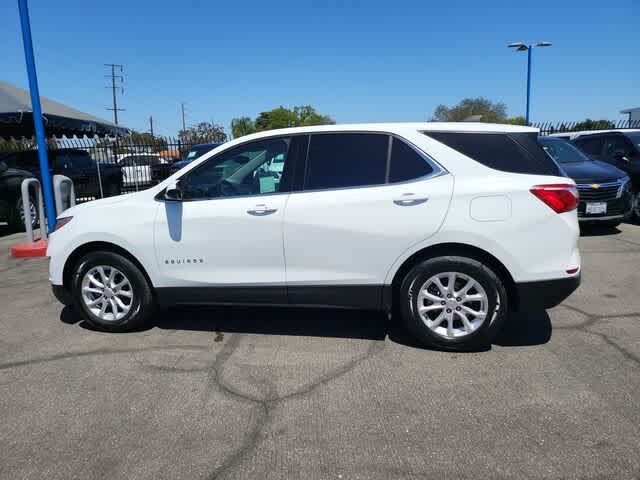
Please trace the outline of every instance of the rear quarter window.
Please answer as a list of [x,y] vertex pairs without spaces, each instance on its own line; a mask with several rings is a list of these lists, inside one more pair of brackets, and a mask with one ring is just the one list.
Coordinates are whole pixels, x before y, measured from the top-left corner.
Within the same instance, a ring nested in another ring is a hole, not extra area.
[[440,142],[474,160],[492,169],[513,173],[564,176],[556,164],[544,151],[537,142],[537,133],[497,133],[453,132],[423,132],[428,136]]

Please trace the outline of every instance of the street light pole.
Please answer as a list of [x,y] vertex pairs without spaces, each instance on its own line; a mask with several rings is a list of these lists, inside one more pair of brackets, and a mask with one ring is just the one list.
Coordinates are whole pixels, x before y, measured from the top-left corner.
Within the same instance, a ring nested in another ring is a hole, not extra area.
[[530,114],[530,105],[531,83],[531,73],[532,51],[532,46],[530,45],[527,52],[528,56],[527,63],[527,84],[526,101],[526,105],[525,124],[529,126]]
[[525,125],[529,125],[530,121],[530,108],[531,86],[531,76],[532,54],[533,47],[547,47],[552,45],[551,42],[542,41],[534,44],[527,44],[520,42],[511,43],[507,46],[510,48],[514,48],[518,51],[527,51],[527,74],[526,97]]
[[[27,0],[18,0],[18,5],[22,31],[23,43],[29,86],[32,108],[35,135],[38,148],[38,153],[44,200],[48,232],[50,233],[54,231],[56,224],[56,214],[47,151],[46,136],[43,121],[35,62],[33,48]],[[41,217],[40,222],[46,221]]]

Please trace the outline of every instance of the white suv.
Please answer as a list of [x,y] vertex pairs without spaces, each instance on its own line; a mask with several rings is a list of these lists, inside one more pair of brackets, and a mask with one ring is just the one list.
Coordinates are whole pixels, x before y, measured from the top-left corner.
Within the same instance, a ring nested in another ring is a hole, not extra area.
[[[559,303],[578,287],[580,279],[576,186],[538,146],[536,128],[483,124],[420,123],[305,127],[271,131],[246,136],[218,147],[149,190],[75,206],[63,213],[49,241],[50,279],[59,300],[73,304],[93,326],[112,331],[136,329],[149,320],[155,306],[229,304],[333,306],[398,312],[411,331],[422,342],[448,349],[474,348],[489,343],[503,325],[510,309],[547,308]],[[284,159],[281,176],[270,169],[274,159]]]

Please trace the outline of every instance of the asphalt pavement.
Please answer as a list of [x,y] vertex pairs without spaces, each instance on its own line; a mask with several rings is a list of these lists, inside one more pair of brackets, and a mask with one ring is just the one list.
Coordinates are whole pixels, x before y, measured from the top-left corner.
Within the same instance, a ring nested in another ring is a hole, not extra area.
[[589,231],[580,241],[583,258],[583,285],[562,305],[549,311],[526,312],[512,318],[506,331],[489,350],[475,353],[448,353],[419,348],[398,326],[380,314],[326,310],[247,308],[179,309],[156,315],[154,328],[137,333],[113,334],[92,331],[70,308],[62,309],[49,290],[46,259],[15,260],[9,257],[9,247],[23,236],[3,236],[0,246],[0,478],[13,479],[249,479],[601,478],[638,479],[640,474],[640,227],[626,224],[611,232]]

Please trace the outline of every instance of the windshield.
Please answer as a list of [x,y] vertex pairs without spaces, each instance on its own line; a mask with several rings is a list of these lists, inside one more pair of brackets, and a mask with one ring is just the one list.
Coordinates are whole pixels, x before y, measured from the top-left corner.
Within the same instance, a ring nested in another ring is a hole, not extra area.
[[593,160],[590,158],[577,148],[566,141],[558,138],[541,137],[538,140],[540,144],[545,151],[552,159],[561,164],[585,162],[589,161]]

